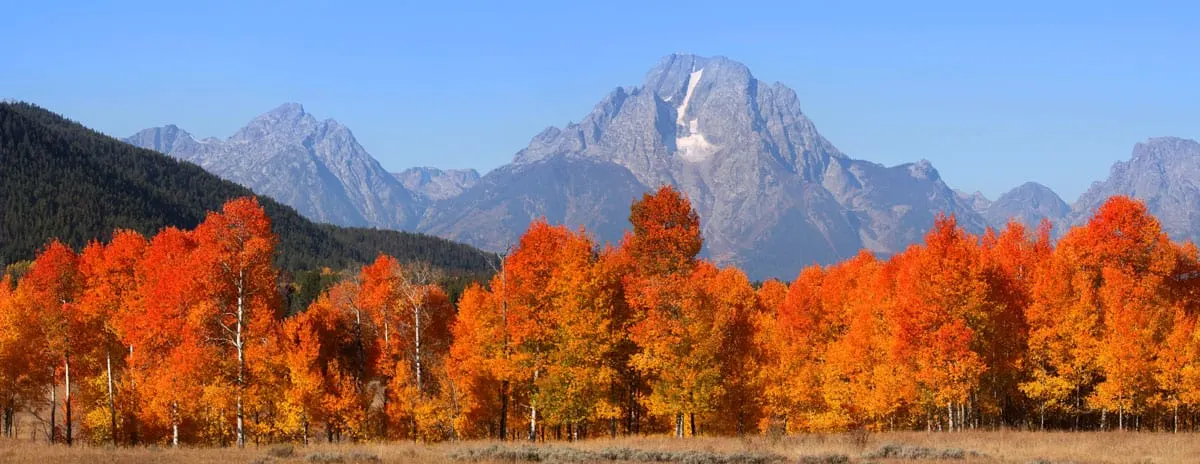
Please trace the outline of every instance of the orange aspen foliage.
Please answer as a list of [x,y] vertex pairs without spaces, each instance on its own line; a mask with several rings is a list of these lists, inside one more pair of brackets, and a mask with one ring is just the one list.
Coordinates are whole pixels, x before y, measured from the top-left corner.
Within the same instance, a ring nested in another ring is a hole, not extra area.
[[915,246],[893,260],[897,267],[895,316],[898,330],[897,349],[901,358],[909,360],[908,368],[921,389],[921,403],[931,414],[940,409],[946,412],[946,425],[951,430],[963,427],[966,421],[964,406],[978,388],[980,377],[986,368],[980,353],[985,343],[977,330],[990,328],[992,312],[982,271],[977,242],[958,227],[953,217],[939,217],[926,237],[923,245]]
[[[91,337],[97,336],[87,324],[87,320],[78,308],[78,301],[84,286],[84,279],[79,271],[78,258],[74,251],[60,242],[52,241],[36,258],[29,272],[21,281],[18,288],[38,318],[43,345],[27,348],[45,350],[49,358],[57,360],[58,367],[55,378],[62,378],[63,393],[62,403],[64,414],[62,430],[62,437],[68,445],[73,444],[73,406],[72,397],[73,387],[71,367],[74,359],[87,347]],[[50,423],[51,442],[57,440],[57,429],[54,399],[56,386],[52,385]],[[55,366],[41,366],[40,369],[55,369]],[[80,373],[76,363],[76,380]]]
[[608,308],[606,325],[608,330],[607,338],[611,349],[606,353],[604,361],[614,376],[607,392],[607,406],[617,408],[607,410],[617,415],[609,417],[609,434],[614,437],[619,431],[629,435],[638,433],[647,413],[642,403],[649,390],[644,378],[634,369],[630,368],[630,359],[639,349],[630,336],[632,327],[640,321],[641,313],[638,308],[632,307],[626,293],[626,280],[632,273],[632,265],[628,255],[620,248],[607,246],[599,255],[593,266],[599,301]]
[[[283,415],[281,427],[294,435],[299,434],[303,443],[309,444],[311,425],[315,423],[330,423],[330,412],[326,406],[326,397],[340,393],[332,391],[323,370],[330,367],[329,360],[322,358],[321,348],[334,341],[322,342],[318,319],[326,315],[320,314],[322,306],[314,303],[307,311],[284,322],[281,356],[286,370],[287,381],[283,399]],[[332,367],[336,367],[336,361],[332,361]]]
[[640,200],[633,203],[629,220],[633,227],[632,233],[626,237],[623,247],[632,259],[637,272],[644,276],[648,276],[689,272],[703,245],[698,217],[687,198],[670,186],[664,186],[652,194],[647,193]]
[[756,381],[759,375],[761,352],[754,343],[756,326],[755,322],[763,311],[756,293],[749,280],[741,270],[734,268],[720,269],[720,273],[704,287],[710,294],[713,302],[714,334],[720,341],[718,357],[723,387],[722,395],[718,398],[713,417],[707,418],[716,433],[744,435],[755,429],[762,412],[762,390]]
[[136,427],[130,431],[149,441],[167,441],[177,446],[181,440],[190,438],[190,429],[196,425],[184,422],[196,416],[202,386],[208,374],[203,368],[203,359],[212,355],[203,344],[203,337],[190,323],[191,312],[200,302],[199,282],[195,277],[191,263],[191,255],[197,245],[191,233],[168,227],[158,233],[150,242],[136,270],[139,286],[137,290],[142,304],[131,306],[120,312],[116,325],[123,336],[123,340],[130,348],[127,359],[133,403],[137,406]]
[[856,428],[879,430],[904,425],[904,414],[915,401],[916,384],[905,367],[906,361],[898,356],[902,351],[896,349],[897,325],[892,317],[894,272],[865,250],[851,260],[832,267],[827,272],[821,284],[822,303],[832,336],[821,367],[821,395],[826,409],[815,411],[808,428],[822,430],[842,430]]
[[494,367],[495,361],[505,355],[505,340],[501,304],[493,293],[476,284],[467,288],[459,299],[458,314],[452,328],[453,340],[449,355],[448,370],[450,383],[448,387],[452,392],[456,405],[452,417],[455,431],[460,438],[494,437],[499,435],[501,403],[501,396],[505,394],[502,378]]
[[[765,317],[759,335],[764,364],[761,374],[766,410],[772,425],[786,431],[811,429],[810,415],[825,409],[820,393],[823,355],[829,344],[837,334],[825,312],[821,299],[821,288],[826,272],[816,265],[804,269],[788,288],[778,285],[784,293],[782,299],[778,296],[769,297],[776,302],[769,307],[771,317]],[[777,292],[767,284],[759,293]]]
[[20,410],[43,403],[46,393],[46,387],[53,382],[53,370],[47,367],[57,362],[42,345],[43,336],[38,313],[16,290],[16,282],[11,274],[5,274],[0,279],[0,411],[2,422],[1,434],[12,439],[17,432],[15,422]]
[[220,213],[210,213],[194,232],[197,242],[193,264],[198,272],[199,286],[203,300],[191,316],[210,346],[229,355],[207,359],[223,374],[210,387],[210,391],[233,400],[233,433],[238,447],[246,445],[246,396],[256,368],[268,360],[270,338],[275,330],[276,316],[281,308],[276,288],[277,272],[271,265],[277,239],[271,230],[271,223],[255,198],[241,198],[227,202]]
[[1035,236],[1031,236],[1023,225],[1011,220],[999,234],[989,228],[982,240],[981,259],[990,311],[985,323],[976,327],[982,357],[988,369],[983,373],[976,408],[986,424],[993,425],[1020,420],[1022,397],[1018,386],[1024,380],[1024,370],[1027,358],[1029,327],[1025,312],[1032,300],[1032,292],[1036,270],[1049,256],[1051,249],[1049,238],[1051,224],[1047,221],[1042,221]]
[[1126,414],[1142,412],[1154,390],[1153,373],[1157,347],[1166,336],[1174,315],[1169,301],[1164,299],[1177,262],[1176,251],[1154,217],[1149,215],[1143,204],[1123,197],[1115,197],[1104,204],[1078,237],[1086,247],[1086,258],[1096,259],[1084,266],[1097,270],[1100,282],[1095,303],[1101,308],[1102,318],[1095,355],[1096,363],[1103,377],[1088,400],[1093,407],[1117,412],[1117,429],[1124,429]]
[[100,331],[88,355],[92,361],[102,363],[81,389],[89,407],[83,423],[94,442],[105,436],[115,446],[121,433],[118,416],[130,420],[132,411],[118,412],[117,390],[128,390],[128,382],[124,375],[127,350],[119,324],[125,312],[142,304],[137,289],[139,285],[137,268],[149,243],[138,232],[117,230],[107,246],[94,241],[86,247],[80,257],[80,268],[85,280],[85,288],[80,301],[80,307],[90,326]]
[[595,255],[593,242],[584,233],[573,233],[562,226],[551,226],[543,221],[535,221],[507,260],[508,286],[513,318],[513,336],[518,362],[529,384],[528,403],[529,417],[527,438],[536,439],[539,419],[554,425],[566,425],[576,430],[575,425],[591,419],[611,419],[616,417],[616,407],[606,402],[606,391],[616,375],[605,361],[613,342],[608,325],[614,307],[601,298],[603,283],[595,273]]
[[701,295],[696,292],[696,280],[703,277],[693,276],[693,270],[697,268],[696,257],[702,247],[698,217],[685,196],[668,186],[664,186],[654,193],[645,195],[632,205],[630,219],[634,231],[627,235],[622,244],[622,252],[628,256],[633,272],[626,276],[624,293],[637,321],[630,329],[630,338],[641,350],[630,358],[630,363],[651,387],[651,393],[643,402],[650,413],[661,416],[673,416],[675,420],[675,436],[684,436],[684,416],[711,408],[711,400],[719,394],[713,379],[717,370],[712,365],[706,370],[694,359],[697,369],[690,372],[665,368],[688,355],[674,352],[672,347],[681,346],[688,341],[687,329],[705,332],[698,322],[693,328],[684,313],[684,306],[690,302],[694,311],[699,308]]
[[665,432],[687,435],[806,431],[1035,427],[1182,430],[1196,427],[1200,398],[1200,253],[1194,244],[1173,243],[1141,202],[1118,196],[1107,201],[1087,224],[1070,230],[1054,245],[1046,220],[1033,234],[1016,221],[975,238],[958,227],[953,218],[939,217],[922,242],[884,261],[865,251],[842,263],[804,268],[791,283],[768,280],[756,289],[737,268],[722,269],[697,257],[703,245],[698,218],[682,194],[666,186],[637,200],[631,209],[632,230],[618,247],[599,249],[586,233],[535,220],[487,286],[470,285],[453,308],[434,268],[383,256],[328,288],[304,311],[283,320],[270,221],[253,198],[233,200],[191,232],[166,227],[148,241],[134,232],[117,231],[109,243],[92,242],[79,254],[53,241],[29,264],[0,277],[0,432],[12,436],[14,415],[28,408],[46,412],[48,439],[91,442],[233,444],[323,440],[525,438],[577,438]]
[[436,279],[432,269],[426,265],[415,263],[403,266],[394,258],[382,254],[371,264],[362,268],[360,302],[375,326],[382,329],[382,352],[377,369],[383,376],[385,404],[385,420],[393,435],[414,438],[422,436],[440,436],[441,432],[425,431],[427,425],[444,431],[449,429],[441,412],[428,408],[434,398],[440,393],[435,382],[426,382],[436,370],[442,368],[442,361],[449,348],[449,328],[453,319],[453,309],[446,296],[434,283]]

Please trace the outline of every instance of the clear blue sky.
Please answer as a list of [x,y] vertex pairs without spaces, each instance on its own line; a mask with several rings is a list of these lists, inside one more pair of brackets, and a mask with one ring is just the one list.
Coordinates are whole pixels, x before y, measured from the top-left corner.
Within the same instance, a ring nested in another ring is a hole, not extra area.
[[385,167],[396,171],[412,165],[490,169],[506,162],[542,128],[580,119],[613,87],[635,85],[661,56],[674,52],[723,55],[746,63],[759,79],[783,82],[798,92],[804,109],[824,135],[849,155],[890,165],[925,158],[931,160],[952,187],[982,191],[992,198],[1027,179],[1044,182],[1071,202],[1093,181],[1105,177],[1112,162],[1128,158],[1132,144],[1154,135],[1200,138],[1200,9],[1195,2],[777,2],[551,2],[505,7],[502,3],[289,1],[155,2],[8,2],[0,15],[0,97],[28,100],[114,135],[124,136],[146,127],[174,123],[200,137],[227,137],[254,116],[287,101],[301,102],[313,115],[341,120]]

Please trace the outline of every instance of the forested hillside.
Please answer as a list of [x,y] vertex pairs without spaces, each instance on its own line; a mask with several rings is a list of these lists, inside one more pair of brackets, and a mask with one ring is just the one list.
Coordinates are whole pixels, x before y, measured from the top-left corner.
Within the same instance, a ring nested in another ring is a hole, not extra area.
[[[126,228],[150,235],[166,225],[192,229],[203,220],[207,211],[217,210],[228,199],[254,194],[248,189],[221,179],[192,164],[181,162],[149,150],[141,149],[89,129],[35,105],[23,103],[0,103],[0,264],[29,259],[54,236],[77,250],[91,240],[108,240],[115,228]],[[486,272],[488,256],[473,247],[422,234],[355,228],[343,228],[312,223],[290,208],[264,196],[259,199],[280,239],[275,264],[288,271],[325,267],[344,268],[352,264],[372,261],[382,251],[402,261],[424,261],[451,271]]]

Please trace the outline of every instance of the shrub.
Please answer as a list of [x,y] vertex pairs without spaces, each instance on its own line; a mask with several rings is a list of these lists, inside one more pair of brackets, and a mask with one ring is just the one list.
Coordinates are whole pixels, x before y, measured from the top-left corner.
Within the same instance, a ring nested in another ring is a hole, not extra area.
[[911,446],[904,446],[896,444],[886,444],[876,450],[862,456],[866,459],[905,459],[914,460],[963,459],[969,456],[974,457],[979,457],[983,455],[973,451],[968,452],[961,449],[939,449]]
[[690,464],[775,464],[783,462],[787,459],[779,455],[753,452],[743,452],[731,454],[724,454],[702,451],[687,451],[683,452],[667,451],[642,450],[627,448],[608,448],[597,451],[582,450],[568,447],[546,446],[542,447],[530,446],[508,447],[496,445],[486,447],[457,449],[450,454],[452,459],[475,461],[487,460],[521,462],[636,462],[653,463],[666,462]]
[[847,455],[830,453],[828,454],[810,456],[804,456],[799,459],[799,464],[845,464],[849,463],[849,458]]
[[347,463],[371,463],[382,462],[378,456],[372,454],[360,452],[341,453],[329,452],[318,452],[310,454],[306,458],[308,462],[322,464]]
[[267,455],[272,457],[279,458],[289,458],[294,456],[295,452],[295,448],[291,445],[277,445],[273,446],[267,450]]

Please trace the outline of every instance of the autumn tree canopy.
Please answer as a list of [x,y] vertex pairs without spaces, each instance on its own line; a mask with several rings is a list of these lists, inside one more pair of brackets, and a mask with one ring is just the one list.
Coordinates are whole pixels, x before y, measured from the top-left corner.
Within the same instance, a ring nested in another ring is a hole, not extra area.
[[698,216],[682,193],[666,186],[632,203],[631,230],[619,244],[597,245],[588,232],[535,220],[488,281],[472,283],[453,302],[434,267],[381,254],[361,267],[321,270],[308,308],[288,311],[283,295],[294,290],[273,265],[277,240],[260,205],[252,198],[231,201],[193,230],[165,228],[149,238],[123,229],[78,251],[52,239],[32,263],[9,267],[0,283],[0,431],[11,437],[18,415],[36,411],[42,440],[65,442],[237,445],[286,441],[504,439],[543,440],[643,434],[688,436],[854,430],[959,430],[979,428],[1188,430],[1200,427],[1200,253],[1194,244],[1172,242],[1143,204],[1123,196],[1108,200],[1087,224],[1065,231],[1056,244],[1048,221],[1032,231],[1015,222],[975,237],[950,218],[940,215],[922,241],[886,259],[864,251],[844,262],[802,267],[792,281],[751,282],[738,268],[718,266],[700,256],[703,245]]

